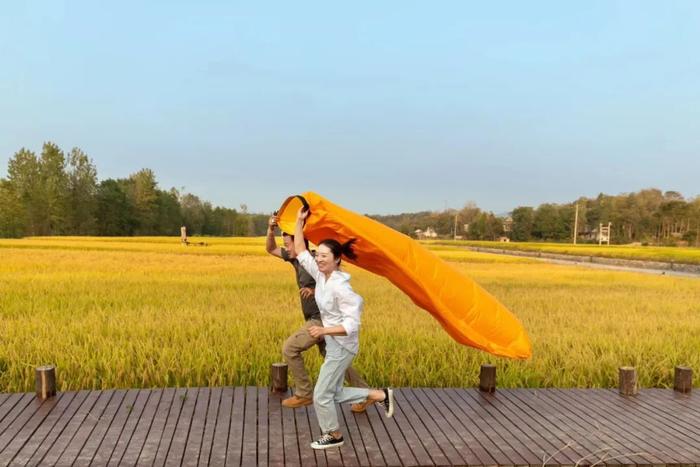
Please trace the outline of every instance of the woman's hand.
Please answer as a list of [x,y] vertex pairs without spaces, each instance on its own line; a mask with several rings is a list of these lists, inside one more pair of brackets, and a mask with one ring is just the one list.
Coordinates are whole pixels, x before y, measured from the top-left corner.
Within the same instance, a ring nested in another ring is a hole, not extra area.
[[308,209],[308,208],[301,207],[298,212],[297,215],[297,221],[304,221],[308,216],[310,212]]
[[311,337],[316,338],[322,337],[325,333],[325,328],[320,326],[311,326],[307,329]]

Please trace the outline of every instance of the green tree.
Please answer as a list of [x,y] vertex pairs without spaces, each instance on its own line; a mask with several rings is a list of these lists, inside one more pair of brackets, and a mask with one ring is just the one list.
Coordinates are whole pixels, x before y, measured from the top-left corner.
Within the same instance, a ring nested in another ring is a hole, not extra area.
[[123,184],[116,180],[108,179],[101,182],[97,191],[97,210],[96,214],[97,222],[97,231],[98,235],[107,236],[116,236],[133,235],[136,224],[132,206],[129,201],[127,194],[123,188]]
[[0,179],[0,237],[19,237],[23,236],[25,229],[24,223],[25,219],[23,206],[19,197],[15,192],[10,182],[4,179]]
[[127,180],[123,182],[128,199],[133,208],[134,215],[136,222],[135,235],[150,235],[158,231],[157,221],[158,219],[158,192],[156,179],[152,170],[148,169],[143,169],[131,175]]
[[71,234],[78,235],[88,235],[96,232],[97,188],[97,170],[92,160],[78,148],[73,148],[69,154],[68,161],[69,205],[69,229]]
[[55,143],[48,142],[43,145],[40,161],[40,184],[33,189],[41,196],[41,215],[44,219],[42,233],[51,235],[64,234],[69,233],[69,188],[68,175],[66,171],[66,160],[63,152]]
[[514,209],[511,215],[513,220],[512,231],[512,239],[515,241],[530,241],[532,236],[532,232],[534,221],[534,209],[531,207],[521,206]]
[[20,205],[18,212],[21,219],[20,223],[25,227],[25,234],[30,236],[45,234],[47,228],[43,214],[43,201],[40,193],[37,189],[41,182],[40,162],[34,153],[22,147],[8,162],[8,193],[13,193]]

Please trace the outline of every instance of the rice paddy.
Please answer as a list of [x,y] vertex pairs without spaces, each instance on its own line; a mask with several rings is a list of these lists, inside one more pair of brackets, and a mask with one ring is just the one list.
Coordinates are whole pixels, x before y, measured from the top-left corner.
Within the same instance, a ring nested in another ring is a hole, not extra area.
[[[56,364],[59,390],[176,386],[269,385],[269,364],[281,360],[281,347],[286,337],[303,323],[292,266],[265,253],[263,238],[211,238],[190,240],[207,242],[208,246],[182,246],[177,238],[117,238],[51,237],[0,241],[0,392],[33,391],[35,365]],[[700,281],[696,279],[590,269],[541,263],[534,260],[473,252],[445,245],[426,245],[500,299],[525,325],[533,345],[533,357],[526,362],[499,358],[455,343],[434,319],[383,278],[348,265],[354,289],[365,298],[360,351],[354,365],[371,385],[450,387],[476,385],[480,363],[492,362],[498,366],[498,385],[502,387],[614,387],[617,383],[617,367],[628,364],[637,367],[641,387],[671,386],[675,364],[700,368]],[[307,365],[311,374],[317,374],[321,359],[316,350],[307,351]]]

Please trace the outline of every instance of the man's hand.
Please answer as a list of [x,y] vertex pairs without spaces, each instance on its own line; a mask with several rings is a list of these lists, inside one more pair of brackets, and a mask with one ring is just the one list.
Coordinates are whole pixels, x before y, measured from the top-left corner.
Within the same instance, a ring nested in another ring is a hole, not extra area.
[[316,338],[322,337],[325,333],[325,329],[324,327],[316,326],[311,326],[307,329],[311,337]]
[[272,215],[268,220],[268,228],[271,232],[278,224],[278,220],[279,220],[277,215]]
[[313,288],[308,287],[304,287],[300,289],[300,294],[303,299],[307,299],[314,296],[315,289]]

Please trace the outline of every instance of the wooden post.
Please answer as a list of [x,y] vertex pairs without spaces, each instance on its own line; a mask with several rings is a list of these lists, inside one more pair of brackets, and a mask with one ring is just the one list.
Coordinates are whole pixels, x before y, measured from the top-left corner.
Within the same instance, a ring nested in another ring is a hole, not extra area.
[[287,373],[288,367],[286,363],[273,363],[271,367],[271,391],[274,393],[283,393],[287,392],[288,388],[287,383]]
[[35,386],[37,399],[38,398],[42,400],[56,396],[56,380],[55,367],[50,365],[40,366],[35,368]]
[[621,395],[632,396],[638,394],[637,376],[636,371],[634,367],[619,367],[619,391]]
[[491,393],[495,392],[496,388],[496,369],[495,365],[489,364],[482,364],[480,371],[480,377],[479,390],[486,392]]
[[692,389],[692,369],[688,367],[676,366],[675,369],[674,390],[683,393],[690,393]]

